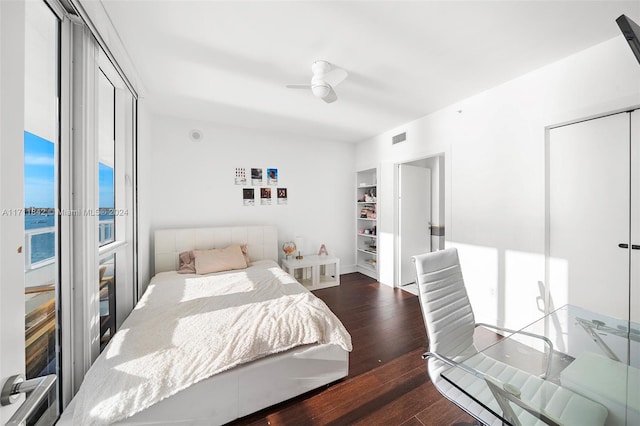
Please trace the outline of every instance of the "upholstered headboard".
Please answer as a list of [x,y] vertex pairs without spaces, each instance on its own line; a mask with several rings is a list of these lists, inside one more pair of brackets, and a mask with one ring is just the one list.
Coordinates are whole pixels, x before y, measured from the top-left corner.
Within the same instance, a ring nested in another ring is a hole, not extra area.
[[160,229],[155,231],[155,273],[178,270],[178,256],[180,252],[197,249],[223,248],[231,244],[247,244],[248,254],[251,260],[257,260],[270,259],[278,262],[278,244],[277,231],[274,226],[246,226],[242,227],[222,227],[175,229]]

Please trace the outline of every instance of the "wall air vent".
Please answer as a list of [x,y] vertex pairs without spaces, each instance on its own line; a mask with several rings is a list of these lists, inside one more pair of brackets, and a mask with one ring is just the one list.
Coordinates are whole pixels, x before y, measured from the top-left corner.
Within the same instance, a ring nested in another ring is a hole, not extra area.
[[402,142],[406,140],[406,132],[402,132],[404,133],[401,133],[392,137],[392,144],[396,144]]

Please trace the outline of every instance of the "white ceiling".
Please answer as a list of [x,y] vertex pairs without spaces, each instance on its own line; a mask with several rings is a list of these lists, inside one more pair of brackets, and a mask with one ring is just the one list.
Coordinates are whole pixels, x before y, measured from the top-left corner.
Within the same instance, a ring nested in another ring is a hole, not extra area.
[[[156,113],[296,135],[305,138],[356,142],[381,133],[620,34],[614,19],[623,13],[640,23],[640,1],[633,1],[335,1],[296,2],[101,0],[144,85],[143,94]],[[347,70],[350,76],[337,87],[338,101],[327,105],[307,91],[286,89],[285,84],[310,82],[312,61],[319,59],[327,60]]]

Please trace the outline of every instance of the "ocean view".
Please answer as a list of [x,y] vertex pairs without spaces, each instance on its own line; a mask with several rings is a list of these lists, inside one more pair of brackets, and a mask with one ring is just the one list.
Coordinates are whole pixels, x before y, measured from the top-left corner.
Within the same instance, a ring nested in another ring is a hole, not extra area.
[[[24,226],[26,237],[25,245],[30,251],[30,257],[26,262],[27,270],[32,265],[54,257],[56,240],[55,236],[56,214],[51,206],[56,205],[55,196],[57,192],[55,185],[56,165],[55,143],[25,130],[24,135],[24,202],[27,207],[24,212]],[[115,203],[114,182],[114,167],[100,162],[98,166],[99,200],[100,212],[111,212]],[[113,214],[100,214],[99,240],[100,244],[113,240],[114,236],[113,219]]]
[[[55,255],[55,229],[50,229],[49,232],[37,233],[31,236],[31,264],[33,264],[50,258]],[[55,225],[56,215],[52,213],[48,214],[25,214],[25,231],[36,230],[43,228],[53,228]],[[113,221],[113,215],[105,214],[99,216],[99,222],[109,221]],[[110,235],[106,239],[114,237]]]
[[[54,256],[55,252],[55,232],[48,232],[46,233],[36,234],[31,237],[31,264],[45,260]],[[55,215],[51,214],[44,215],[40,214],[33,215],[29,214],[25,214],[25,231],[41,228],[54,227]]]

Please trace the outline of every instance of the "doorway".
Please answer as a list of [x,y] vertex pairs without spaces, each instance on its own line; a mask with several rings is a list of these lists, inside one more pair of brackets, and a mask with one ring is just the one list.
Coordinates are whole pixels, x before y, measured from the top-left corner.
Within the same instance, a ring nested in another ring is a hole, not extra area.
[[444,245],[444,154],[433,156],[396,164],[396,210],[395,237],[396,273],[395,286],[411,292],[417,294],[415,286],[415,269],[410,257],[415,255],[441,249]]

